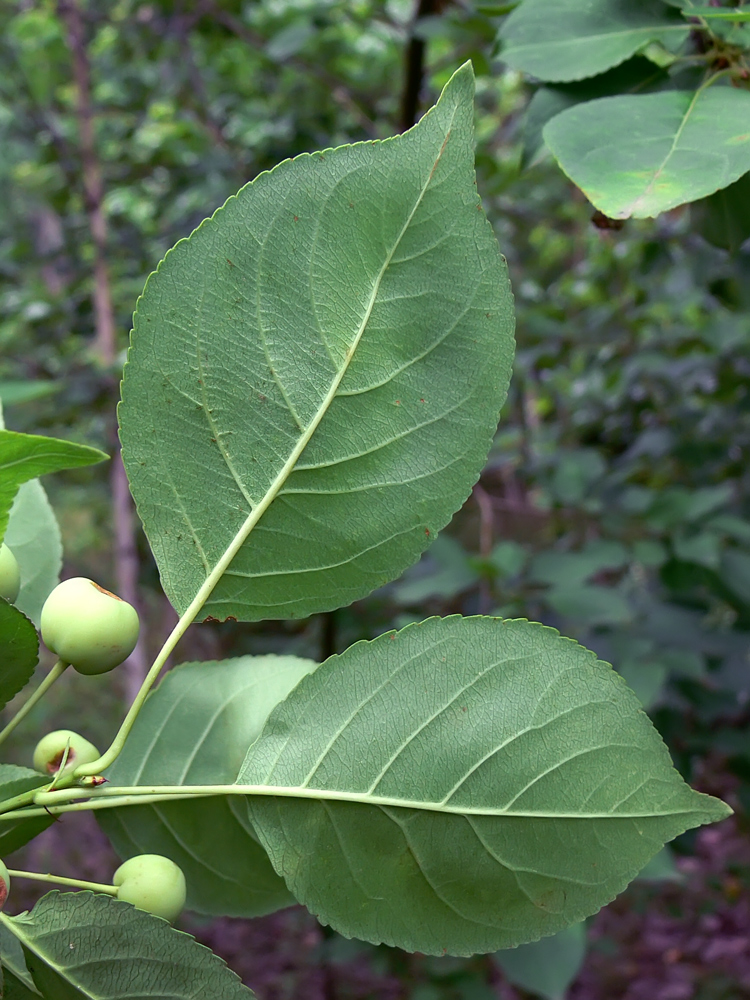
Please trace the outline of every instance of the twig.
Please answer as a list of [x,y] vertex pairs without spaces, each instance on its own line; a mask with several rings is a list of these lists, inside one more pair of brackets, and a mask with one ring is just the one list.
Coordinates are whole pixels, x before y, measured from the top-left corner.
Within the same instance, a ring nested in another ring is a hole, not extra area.
[[76,0],[58,0],[58,13],[66,28],[72,63],[76,100],[76,110],[83,175],[84,198],[94,249],[94,284],[95,346],[102,363],[108,367],[114,363],[116,350],[115,321],[106,256],[107,228],[103,205],[104,186],[96,151],[91,93],[91,77],[82,12]]
[[[94,250],[94,286],[93,303],[95,322],[95,349],[103,365],[110,369],[116,361],[116,325],[107,260],[107,224],[103,206],[104,184],[97,154],[91,93],[91,71],[86,44],[84,19],[78,0],[58,0],[58,13],[65,25],[71,54],[76,96],[76,109],[83,176],[84,198]],[[110,481],[115,540],[114,560],[118,595],[138,608],[139,603],[137,594],[138,564],[134,533],[132,501],[118,450],[111,466]],[[137,693],[148,669],[144,652],[144,640],[142,635],[138,646],[128,659],[125,671],[127,694],[131,701]]]

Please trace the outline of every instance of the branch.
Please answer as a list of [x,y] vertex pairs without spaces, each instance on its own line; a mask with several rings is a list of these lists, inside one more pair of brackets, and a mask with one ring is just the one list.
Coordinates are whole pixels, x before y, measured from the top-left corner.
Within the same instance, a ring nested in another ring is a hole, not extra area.
[[412,24],[410,36],[405,55],[404,84],[402,95],[400,118],[400,130],[405,131],[414,125],[418,116],[420,94],[422,89],[424,72],[425,40],[414,32],[420,20],[436,13],[439,6],[439,0],[418,0]]

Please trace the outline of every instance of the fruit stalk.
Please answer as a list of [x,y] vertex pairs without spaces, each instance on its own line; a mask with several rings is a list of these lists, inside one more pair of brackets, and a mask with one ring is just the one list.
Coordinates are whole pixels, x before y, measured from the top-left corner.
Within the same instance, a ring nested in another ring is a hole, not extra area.
[[59,659],[38,687],[0,733],[0,745],[5,739],[11,733],[62,674],[69,664]]

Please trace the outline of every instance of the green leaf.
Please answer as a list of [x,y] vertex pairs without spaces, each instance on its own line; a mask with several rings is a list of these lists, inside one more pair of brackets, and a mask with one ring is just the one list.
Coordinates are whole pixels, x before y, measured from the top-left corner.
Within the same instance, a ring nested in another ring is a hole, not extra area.
[[478,573],[472,566],[466,553],[456,539],[442,533],[436,540],[421,564],[408,571],[404,578],[393,588],[393,595],[396,602],[402,605],[418,604],[427,599],[437,597],[448,600],[475,584],[478,579]]
[[573,552],[544,551],[534,556],[529,569],[529,577],[531,581],[555,585],[569,586],[573,584],[581,584],[603,570],[613,570],[622,568],[629,561],[627,550],[618,542],[605,539],[595,539],[586,543],[579,551]]
[[0,433],[0,541],[4,536],[8,521],[8,516],[15,497],[21,484],[44,474],[88,465],[102,461],[109,456],[95,448],[42,436],[18,433],[2,429]]
[[247,1000],[254,996],[215,954],[188,935],[173,928],[164,920],[104,894],[90,892],[64,893],[54,891],[41,898],[32,911],[12,918],[0,914],[3,925],[22,943],[28,969],[37,988],[47,998],[90,998],[94,1000],[121,1000],[125,997],[164,998],[171,1000],[193,1000],[197,997],[210,997],[214,1000]]
[[522,167],[528,167],[539,161],[544,148],[543,129],[547,122],[571,106],[605,96],[623,93],[645,93],[664,86],[669,80],[668,75],[648,60],[640,56],[636,56],[624,63],[600,75],[578,83],[541,87],[535,92],[528,106],[524,123],[524,147],[522,157]]
[[634,696],[606,663],[554,630],[523,621],[453,617],[426,621],[354,646],[322,664],[273,711],[259,740],[250,749],[237,781],[269,788],[268,796],[248,795],[248,808],[259,837],[296,898],[342,934],[430,954],[471,954],[511,947],[554,933],[594,912],[620,892],[664,843],[689,827],[721,819],[731,812],[723,803],[692,791],[673,768],[664,745]]
[[715,86],[695,92],[665,91],[653,94],[603,98],[569,108],[551,120],[543,130],[544,139],[565,173],[599,210],[611,218],[648,218],[687,202],[702,198],[734,182],[750,168],[750,92],[729,87]]
[[397,576],[418,557],[464,501],[484,464],[507,388],[513,349],[511,297],[506,268],[476,193],[473,165],[473,75],[468,62],[450,79],[438,103],[411,131],[386,141],[361,143],[290,160],[261,175],[170,252],[148,282],[136,314],[120,412],[123,455],[133,493],[168,596],[181,614],[208,578],[232,561],[203,608],[208,617],[250,619],[301,617],[349,603]]
[[582,967],[586,952],[586,928],[584,923],[578,923],[561,931],[554,935],[509,951],[502,951],[495,954],[494,959],[500,966],[511,983],[548,1000],[564,1000],[569,986],[573,983]]
[[62,544],[59,526],[46,494],[38,479],[21,484],[11,509],[4,541],[11,549],[19,565],[21,576],[21,589],[15,605],[39,627],[42,606],[52,589],[57,585],[62,564]]
[[632,619],[633,611],[624,596],[614,588],[609,587],[574,583],[570,585],[560,585],[553,587],[543,595],[546,603],[562,617],[588,625],[613,625],[626,623]]
[[8,406],[20,404],[39,399],[53,394],[61,388],[62,382],[34,380],[0,380],[0,396],[3,406]]
[[36,989],[27,968],[22,947],[17,939],[4,925],[0,924],[0,958],[2,962],[4,984],[3,1000],[25,1000],[40,995]]
[[673,50],[688,37],[690,30],[678,12],[649,0],[560,0],[551,5],[548,0],[524,0],[521,6],[511,14],[501,29],[500,37],[503,42],[501,57],[507,65],[545,81],[558,82],[578,80],[597,75],[623,62],[651,42],[658,41]]
[[[315,665],[313,661],[287,656],[242,657],[225,661],[185,664],[169,672],[157,690],[149,696],[118,759],[105,774],[115,785],[219,785],[233,782],[248,746],[258,738],[269,713]],[[290,905],[294,901],[260,845],[241,801],[217,797],[104,810],[97,813],[101,826],[122,858],[142,853],[158,853],[170,857],[184,870],[188,888],[187,906],[202,913],[253,917]]]
[[[9,820],[0,818],[0,857],[4,858],[31,840],[49,826],[55,820],[51,815],[24,820]],[[0,767],[0,802],[4,802],[26,791],[40,787],[48,782],[50,778],[31,769],[10,764],[2,763]]]
[[723,552],[720,565],[720,576],[723,583],[728,587],[730,591],[746,605],[750,606],[750,554],[739,549],[731,548]]
[[669,881],[674,882],[684,881],[684,875],[677,869],[673,852],[668,847],[664,847],[661,851],[656,854],[641,871],[638,876],[638,881],[659,882]]
[[750,237],[750,173],[745,173],[739,180],[691,206],[691,221],[699,233],[710,243],[735,254]]
[[0,708],[4,707],[30,681],[38,662],[39,640],[34,624],[13,605],[0,597],[0,648],[2,668],[0,672]]

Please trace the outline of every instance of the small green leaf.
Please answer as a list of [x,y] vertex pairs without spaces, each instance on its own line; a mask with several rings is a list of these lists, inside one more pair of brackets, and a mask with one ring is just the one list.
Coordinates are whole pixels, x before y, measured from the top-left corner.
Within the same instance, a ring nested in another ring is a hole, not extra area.
[[[51,815],[23,820],[0,818],[0,857],[4,857],[23,846],[45,829],[55,820]],[[4,763],[0,765],[0,802],[6,801],[26,791],[40,787],[48,782],[48,777],[29,768]]]
[[32,480],[20,486],[11,509],[4,541],[11,549],[19,565],[21,576],[21,589],[15,604],[38,628],[43,604],[52,589],[57,585],[62,564],[62,542],[58,523],[43,487],[38,480]]
[[695,228],[709,243],[727,250],[732,254],[737,253],[745,242],[750,239],[750,173],[746,173],[738,180],[714,194],[691,205],[691,219]]
[[493,956],[511,983],[547,1000],[564,1000],[569,987],[576,978],[583,964],[586,952],[586,927],[584,923],[578,923],[561,931],[554,935],[512,950],[498,952]]
[[736,597],[740,599],[745,605],[750,606],[750,554],[739,549],[729,548],[723,552],[720,565],[720,577],[722,581]]
[[692,791],[673,768],[666,748],[635,697],[608,664],[554,630],[523,621],[452,617],[429,620],[354,646],[320,665],[273,711],[259,740],[249,750],[237,783],[258,786],[247,800],[252,821],[273,863],[297,898],[342,934],[431,954],[470,954],[512,947],[553,933],[590,915],[620,892],[664,843],[688,828],[727,817],[732,810],[716,799]]
[[56,381],[28,380],[0,380],[0,400],[4,407],[21,404],[51,395],[60,390],[62,382]]
[[472,566],[466,553],[456,539],[442,533],[436,540],[419,565],[408,570],[404,577],[393,589],[393,595],[396,602],[402,605],[418,604],[427,599],[437,597],[448,600],[475,584],[478,579],[478,573]]
[[511,14],[501,29],[500,36],[503,43],[501,58],[511,68],[521,70],[541,80],[553,82],[574,81],[597,75],[623,62],[651,42],[658,41],[673,50],[688,37],[690,30],[678,12],[649,0],[558,0],[551,4],[548,0],[524,0],[521,6]]
[[468,62],[452,76],[438,103],[412,130],[386,141],[360,143],[289,160],[262,174],[168,254],[148,283],[138,304],[119,412],[123,452],[132,490],[168,596],[182,614],[208,580],[221,576],[201,614],[250,620],[301,617],[347,604],[395,578],[422,553],[467,497],[487,457],[509,380],[513,349],[511,297],[506,267],[477,195],[474,170],[473,73]]
[[652,94],[603,98],[567,109],[547,123],[542,135],[563,170],[599,210],[611,218],[651,217],[682,204],[705,197],[737,180],[750,169],[750,92],[720,85],[694,92],[666,91]]
[[40,899],[31,911],[12,918],[0,913],[1,922],[22,944],[28,969],[36,987],[44,997],[86,1000],[121,1000],[125,997],[164,998],[171,1000],[193,1000],[197,997],[209,997],[213,1000],[249,1000],[254,996],[215,954],[188,935],[173,928],[164,920],[104,894],[90,892],[64,893],[54,891]]
[[637,877],[638,881],[657,882],[679,882],[684,881],[684,876],[676,867],[674,855],[669,847],[665,847],[656,854],[641,871]]
[[24,434],[1,429],[0,434],[0,541],[4,536],[11,507],[21,484],[44,474],[97,463],[107,458],[106,454],[98,449],[66,441],[37,435]]
[[[246,656],[223,661],[185,664],[170,671],[157,689],[149,696],[118,759],[105,774],[116,785],[219,785],[233,782],[247,747],[257,739],[270,712],[316,664],[291,656]],[[236,916],[257,916],[289,905],[294,901],[260,845],[240,799],[217,797],[97,811],[98,821],[122,858],[142,853],[159,853],[169,857],[182,867],[188,884],[188,907],[203,913]]]
[[554,585],[568,586],[582,584],[603,570],[616,570],[626,565],[629,560],[627,550],[618,542],[605,539],[597,539],[587,542],[580,550],[573,552],[544,551],[534,556],[529,569],[530,581]]
[[0,708],[4,707],[16,694],[22,690],[32,677],[38,661],[39,639],[33,623],[15,606],[0,597],[0,651],[2,667],[0,674]]
[[563,617],[587,625],[609,625],[624,624],[633,618],[633,610],[628,602],[620,592],[612,587],[581,584],[574,583],[570,585],[558,585],[545,592],[544,599],[547,604]]

